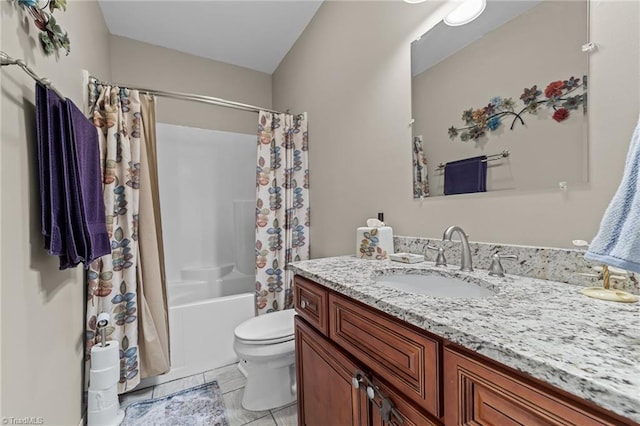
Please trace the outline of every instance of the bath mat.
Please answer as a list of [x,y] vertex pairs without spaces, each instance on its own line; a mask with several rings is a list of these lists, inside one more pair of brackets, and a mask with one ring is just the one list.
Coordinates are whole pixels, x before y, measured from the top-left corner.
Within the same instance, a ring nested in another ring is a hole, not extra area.
[[156,426],[193,425],[202,425],[225,426],[229,425],[222,395],[217,382],[213,381],[209,383],[180,391],[160,398],[133,403],[126,408],[125,417],[120,426],[131,426],[152,425]]

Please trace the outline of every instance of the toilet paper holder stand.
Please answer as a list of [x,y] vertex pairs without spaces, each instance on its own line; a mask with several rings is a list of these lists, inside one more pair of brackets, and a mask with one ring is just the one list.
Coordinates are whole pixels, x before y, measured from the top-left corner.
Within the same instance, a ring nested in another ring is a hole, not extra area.
[[110,314],[106,312],[102,312],[99,316],[98,314],[96,328],[100,336],[101,344],[102,347],[108,346],[106,344],[106,330],[109,323],[110,318]]

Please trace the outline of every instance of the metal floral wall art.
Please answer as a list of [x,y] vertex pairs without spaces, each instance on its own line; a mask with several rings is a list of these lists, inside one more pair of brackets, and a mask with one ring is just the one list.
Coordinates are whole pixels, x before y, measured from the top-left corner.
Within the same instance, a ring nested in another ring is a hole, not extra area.
[[66,12],[67,0],[46,0],[42,6],[40,0],[16,0],[18,5],[27,11],[34,21],[35,25],[40,31],[39,38],[46,55],[50,55],[58,51],[58,49],[64,49],[67,56],[70,52],[70,41],[67,32],[62,29],[57,23],[53,15],[54,11],[58,9]]
[[[504,119],[512,118],[510,129],[511,131],[518,120],[524,126],[523,113],[537,114],[541,107],[552,108],[554,111],[552,117],[556,122],[561,122],[569,118],[570,114],[581,106],[586,110],[586,87],[587,75],[582,78],[571,77],[567,80],[560,80],[549,83],[543,92],[535,85],[530,88],[525,88],[520,97],[525,106],[516,112],[516,102],[511,98],[493,97],[487,106],[476,109],[471,108],[462,112],[462,119],[465,123],[464,127],[451,126],[448,130],[449,138],[454,139],[459,136],[461,141],[466,142],[471,140],[475,141],[485,135],[487,131],[493,132],[502,126]],[[579,88],[583,88],[583,93],[570,95]]]

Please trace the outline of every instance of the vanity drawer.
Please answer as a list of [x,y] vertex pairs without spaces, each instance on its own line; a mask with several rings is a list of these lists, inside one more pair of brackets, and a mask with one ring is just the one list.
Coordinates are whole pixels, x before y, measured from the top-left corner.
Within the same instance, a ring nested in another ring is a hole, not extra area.
[[310,324],[324,335],[328,336],[328,291],[321,286],[311,281],[296,275],[294,278],[294,304],[296,312]]
[[437,340],[427,337],[399,323],[400,321],[385,317],[369,308],[352,302],[338,295],[329,294],[329,335],[331,339],[375,372],[376,375],[433,415],[440,417],[441,409],[439,368],[441,343]]

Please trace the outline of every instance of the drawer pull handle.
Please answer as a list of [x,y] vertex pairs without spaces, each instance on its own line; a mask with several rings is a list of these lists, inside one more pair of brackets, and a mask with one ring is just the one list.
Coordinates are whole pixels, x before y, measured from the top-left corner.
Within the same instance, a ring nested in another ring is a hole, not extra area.
[[360,384],[362,381],[360,377],[361,376],[354,376],[352,379],[352,384],[353,388],[358,389],[360,388]]
[[[404,418],[396,408],[389,398],[384,396],[370,378],[362,372],[358,370],[352,379],[353,388],[359,389],[361,383],[366,383],[366,394],[370,401],[377,407],[383,421],[391,425],[400,425],[404,424]],[[380,400],[379,404],[376,400],[376,396]]]
[[315,304],[310,302],[303,298],[301,298],[300,302],[300,306],[302,309],[306,309],[307,307],[313,310],[314,308],[315,310]]
[[366,390],[367,396],[370,400],[373,400],[375,397],[376,392],[372,386],[367,386]]

